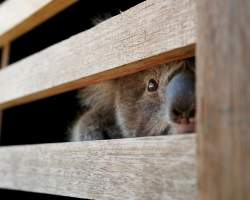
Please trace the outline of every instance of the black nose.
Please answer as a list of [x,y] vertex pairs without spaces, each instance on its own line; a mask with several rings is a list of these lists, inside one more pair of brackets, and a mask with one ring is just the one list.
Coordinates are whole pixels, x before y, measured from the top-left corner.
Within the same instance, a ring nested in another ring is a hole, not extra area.
[[172,78],[167,87],[166,93],[166,97],[169,110],[171,120],[176,122],[178,123],[182,123],[183,119],[188,120],[194,117],[195,113],[195,78],[194,73],[193,73],[189,71],[184,71],[177,74]]

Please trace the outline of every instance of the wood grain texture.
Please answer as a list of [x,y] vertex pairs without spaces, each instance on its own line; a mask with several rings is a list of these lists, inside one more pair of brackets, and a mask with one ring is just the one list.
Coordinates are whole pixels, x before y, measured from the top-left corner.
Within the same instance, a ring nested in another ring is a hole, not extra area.
[[160,63],[164,63],[174,60],[194,56],[194,45],[196,36],[195,21],[196,17],[195,0],[148,0],[98,25],[91,29],[70,38],[60,43],[46,49],[14,64],[0,73],[0,108],[4,108],[25,103],[66,91],[77,89],[86,85],[132,73],[154,66]]
[[6,42],[10,42],[23,34],[27,32],[48,19],[61,11],[76,2],[78,0],[5,0],[0,6],[0,46],[3,46]]
[[192,200],[196,199],[196,176],[195,153],[195,135],[178,135],[176,136],[165,136],[114,140],[50,144],[4,147],[0,147],[0,188],[5,188],[45,193],[84,198],[95,199],[113,199],[117,200],[122,199],[142,199],[155,200],[159,199],[174,200]]
[[233,1],[225,0],[215,1],[205,0],[200,0],[198,4],[199,18],[197,57],[198,62],[197,67],[197,74],[198,82],[197,86],[198,100],[198,115],[199,151],[199,191],[201,200],[245,200],[250,199],[250,137],[250,89],[249,85],[250,81],[250,28],[249,24],[250,20],[250,0],[244,0]]
[[[0,59],[1,61],[0,70],[7,66],[9,62],[10,51],[11,45],[10,43],[5,43],[5,44],[2,49],[1,54],[1,59]],[[2,128],[3,116],[3,112],[4,111],[0,110],[0,144],[1,142],[1,138]]]
[[5,44],[2,48],[1,63],[0,69],[1,69],[7,66],[9,62],[10,52],[11,44],[9,43],[5,43]]

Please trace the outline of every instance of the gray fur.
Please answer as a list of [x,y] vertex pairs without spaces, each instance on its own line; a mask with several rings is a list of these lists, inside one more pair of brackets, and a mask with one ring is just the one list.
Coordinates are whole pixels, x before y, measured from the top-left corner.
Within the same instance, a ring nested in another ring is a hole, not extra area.
[[[194,71],[194,63],[189,60],[174,62],[157,66],[151,69],[120,78],[89,86],[79,91],[79,99],[84,111],[74,123],[70,135],[70,140],[72,141],[91,140],[113,138],[120,138],[157,135],[172,134],[176,133],[175,129],[171,126],[171,122],[168,115],[168,104],[164,95],[164,91],[172,75],[180,70],[187,70]],[[160,84],[156,92],[148,92],[147,87],[148,81],[153,78]]]

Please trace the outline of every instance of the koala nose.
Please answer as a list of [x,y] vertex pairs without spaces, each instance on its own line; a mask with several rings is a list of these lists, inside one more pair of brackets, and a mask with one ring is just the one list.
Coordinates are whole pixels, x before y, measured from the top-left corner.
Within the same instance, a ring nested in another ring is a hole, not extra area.
[[167,87],[166,92],[166,96],[167,102],[169,109],[170,119],[174,122],[180,124],[188,124],[190,119],[193,119],[195,114],[195,80],[194,73],[193,73],[189,71],[184,71],[177,74],[172,78]]

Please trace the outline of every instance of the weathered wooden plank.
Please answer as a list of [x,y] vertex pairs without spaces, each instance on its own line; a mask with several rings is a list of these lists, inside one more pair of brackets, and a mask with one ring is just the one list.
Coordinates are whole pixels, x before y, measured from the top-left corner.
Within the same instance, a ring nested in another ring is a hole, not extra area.
[[194,52],[194,45],[196,36],[195,23],[196,13],[194,0],[148,0],[100,24],[89,30],[74,36],[60,43],[50,47],[36,54],[14,64],[0,73],[0,108],[4,108],[24,103],[66,91],[79,88],[85,85],[113,78],[127,74],[136,72],[143,69],[173,60],[193,56]]
[[198,82],[197,86],[198,98],[198,116],[199,150],[199,188],[201,200],[243,200],[250,199],[250,137],[250,89],[249,85],[250,79],[250,28],[249,24],[250,20],[250,1],[246,0],[233,1],[225,0],[216,1],[202,0],[198,4],[199,16],[198,14],[199,23],[197,55],[198,62],[197,67],[197,76]]
[[13,40],[32,29],[43,22],[50,18],[64,9],[76,2],[78,0],[27,0],[23,1],[17,0],[5,0],[0,6],[0,46],[3,46],[7,42],[9,42]]
[[[10,45],[10,43],[6,43],[3,47],[1,53],[1,59],[0,59],[1,61],[0,70],[7,66],[9,62],[10,50],[11,43]],[[3,116],[3,112],[4,111],[0,110],[0,142],[1,144],[1,140],[2,126]]]
[[10,53],[10,45],[11,47],[10,43],[7,43],[3,46],[2,51],[1,60],[1,64],[0,68],[2,68],[8,65],[9,61]]
[[196,176],[195,153],[195,139],[194,135],[179,135],[175,136],[166,136],[115,140],[66,143],[4,147],[0,147],[0,188],[4,188],[53,194],[83,198],[98,199],[144,199],[192,200],[196,199]]

